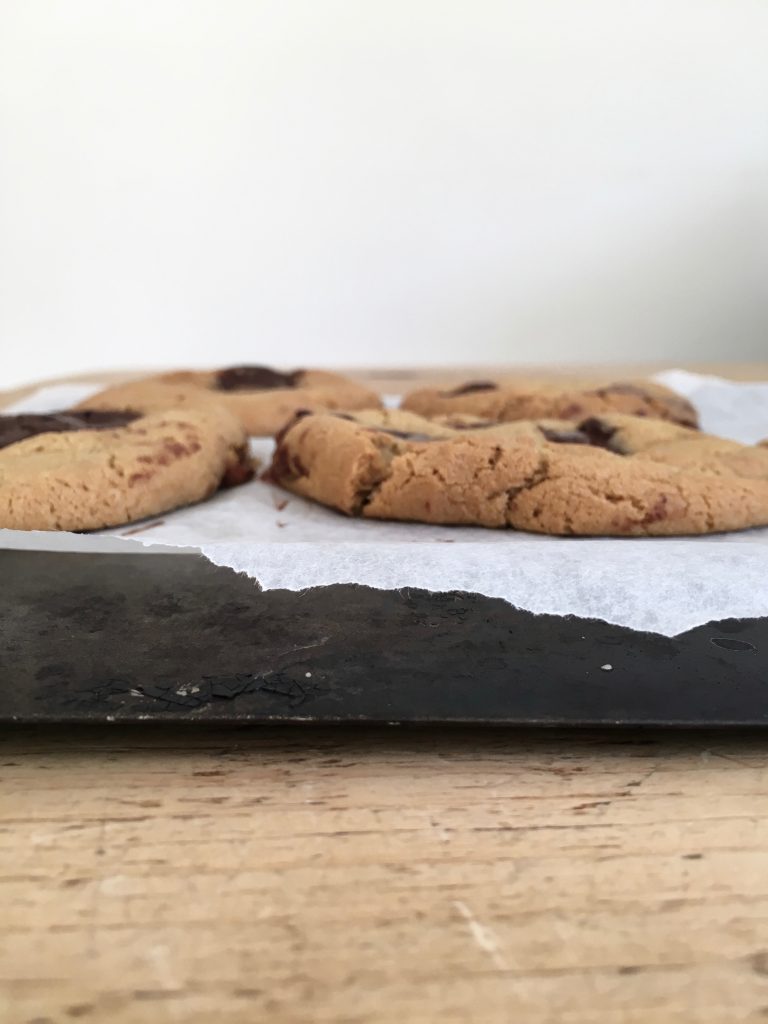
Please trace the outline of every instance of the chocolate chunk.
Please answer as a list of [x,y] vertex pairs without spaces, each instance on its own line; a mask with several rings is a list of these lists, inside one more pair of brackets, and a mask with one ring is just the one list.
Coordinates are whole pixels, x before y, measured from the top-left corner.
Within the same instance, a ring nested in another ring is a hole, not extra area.
[[124,410],[84,410],[47,414],[24,414],[0,416],[0,449],[40,434],[89,430],[113,429],[127,425],[140,417],[140,413]]
[[294,480],[308,475],[308,471],[302,463],[298,455],[291,453],[284,444],[278,444],[276,448],[270,465],[262,475],[261,479],[270,483],[279,483],[285,480]]
[[584,444],[607,449],[619,454],[624,454],[611,444],[612,439],[616,433],[616,428],[610,427],[598,418],[592,417],[585,420],[572,430],[559,430],[540,426],[539,430],[548,441],[555,443]]
[[76,420],[83,425],[80,429],[108,429],[126,425],[141,417],[142,413],[128,409],[117,410],[95,409],[87,409],[50,415],[61,416]]
[[243,365],[222,370],[217,373],[215,385],[217,389],[226,391],[249,390],[267,390],[296,387],[299,383],[304,371],[298,370],[287,373],[283,373],[264,366]]
[[[308,416],[312,415],[312,410],[300,409],[295,411],[291,418],[276,432],[274,439],[277,444],[281,444],[286,435],[293,427],[297,423],[302,419]],[[352,418],[350,417],[342,417],[345,418]]]
[[442,397],[456,397],[472,393],[496,390],[499,386],[493,382],[483,381],[476,381],[474,382],[469,382],[451,391],[442,393]]
[[422,442],[439,440],[440,438],[421,433],[401,431],[382,427],[372,427],[367,428],[373,432],[382,433],[404,440]]
[[249,453],[247,445],[240,445],[235,450],[235,460],[227,466],[221,484],[222,488],[234,487],[251,480],[254,474],[254,465]]
[[543,427],[539,427],[540,431],[547,440],[553,443],[592,444],[587,434],[578,429],[568,430],[559,430]]
[[591,417],[581,422],[578,426],[578,430],[584,434],[588,438],[588,443],[594,446],[604,448],[613,451],[617,450],[610,444],[616,432],[616,428],[609,426],[597,417]]

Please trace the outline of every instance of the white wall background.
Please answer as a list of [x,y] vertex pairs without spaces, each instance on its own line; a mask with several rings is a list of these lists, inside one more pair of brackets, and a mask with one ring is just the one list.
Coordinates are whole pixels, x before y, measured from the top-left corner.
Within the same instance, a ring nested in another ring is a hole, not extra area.
[[0,18],[0,387],[38,376],[110,366],[198,364],[253,360],[287,364],[749,358],[768,357],[768,3],[761,0],[135,0],[2,0]]

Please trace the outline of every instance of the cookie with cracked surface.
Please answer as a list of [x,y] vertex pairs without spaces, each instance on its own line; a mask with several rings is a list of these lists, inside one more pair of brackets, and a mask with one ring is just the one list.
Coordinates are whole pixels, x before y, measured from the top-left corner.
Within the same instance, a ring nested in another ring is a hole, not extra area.
[[86,531],[122,525],[200,501],[222,487],[244,482],[252,476],[254,467],[247,450],[247,437],[241,425],[225,410],[213,407],[182,409],[144,415],[123,410],[73,410],[55,414],[0,416],[0,527],[25,530],[59,530]]
[[[379,396],[361,385],[339,374],[315,370],[298,370],[283,372],[262,366],[238,366],[209,371],[182,371],[165,374],[109,389],[84,403],[84,407],[95,408],[102,404],[128,401],[141,408],[158,408],[157,401],[174,401],[186,405],[193,402],[195,393],[205,398],[214,399],[238,418],[251,436],[272,435],[300,409],[321,410],[356,409],[379,406]],[[174,389],[166,391],[164,396],[162,388]]]
[[429,417],[461,412],[496,421],[533,420],[544,418],[579,420],[591,415],[619,413],[665,420],[693,428],[699,426],[696,410],[687,400],[669,389],[650,381],[619,382],[598,387],[574,386],[552,383],[529,384],[523,381],[500,381],[471,381],[452,390],[421,389],[406,395],[402,403],[402,409]]
[[301,414],[280,433],[267,480],[350,515],[431,523],[503,527],[559,535],[602,536],[662,536],[711,533],[768,525],[768,449],[715,438],[672,423],[624,415],[586,418],[578,423],[548,420],[487,424],[462,420],[437,423],[408,412],[377,410],[343,415]]

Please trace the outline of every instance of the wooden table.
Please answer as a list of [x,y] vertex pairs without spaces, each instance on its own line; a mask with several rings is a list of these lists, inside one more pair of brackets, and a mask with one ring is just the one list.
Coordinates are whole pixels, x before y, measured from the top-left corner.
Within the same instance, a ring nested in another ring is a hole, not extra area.
[[768,747],[765,736],[516,733],[505,730],[467,731],[316,729],[299,727],[242,731],[95,730],[4,733],[0,743],[0,886],[3,894],[0,948],[0,1020],[8,1024],[86,1021],[132,1022],[217,1021],[353,1024],[430,1021],[679,1024],[766,1020],[768,1009]]
[[[6,730],[0,736],[0,1017],[3,1024],[61,1024],[81,1020],[115,1024],[230,1021],[281,1024],[409,1024],[436,1021],[538,1024],[686,1024],[768,1020],[768,737],[754,734],[563,733],[483,730],[260,728],[202,731],[191,727]],[[766,367],[741,375],[768,378]]]

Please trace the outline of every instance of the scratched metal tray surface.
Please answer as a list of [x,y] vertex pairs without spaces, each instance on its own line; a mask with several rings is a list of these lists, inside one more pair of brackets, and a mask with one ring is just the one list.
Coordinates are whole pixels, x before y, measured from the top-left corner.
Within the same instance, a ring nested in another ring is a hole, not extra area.
[[299,594],[283,591],[261,592],[252,580],[193,555],[133,555],[0,551],[0,722],[210,721],[221,722],[457,722],[562,725],[761,725],[768,722],[768,619],[730,620],[708,624],[671,639],[575,617],[537,616],[496,600],[468,593],[386,592],[351,585],[320,588]]

